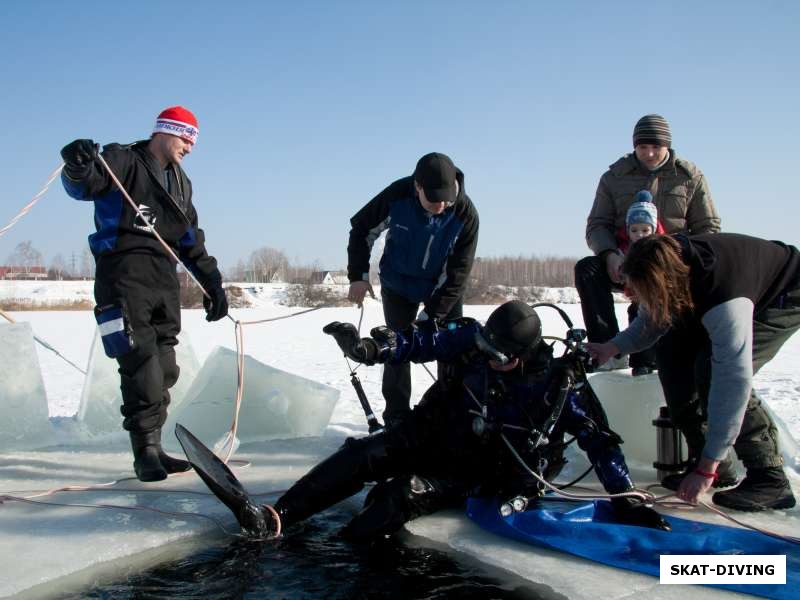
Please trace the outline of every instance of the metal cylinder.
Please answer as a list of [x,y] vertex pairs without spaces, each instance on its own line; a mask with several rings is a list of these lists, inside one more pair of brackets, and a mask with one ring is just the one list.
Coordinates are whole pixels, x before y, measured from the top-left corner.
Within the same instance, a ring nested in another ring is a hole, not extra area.
[[656,428],[657,460],[652,464],[657,471],[657,475],[659,482],[668,474],[679,471],[685,466],[685,460],[683,454],[683,437],[679,429],[674,426],[666,406],[661,406],[659,410],[659,417],[651,422]]

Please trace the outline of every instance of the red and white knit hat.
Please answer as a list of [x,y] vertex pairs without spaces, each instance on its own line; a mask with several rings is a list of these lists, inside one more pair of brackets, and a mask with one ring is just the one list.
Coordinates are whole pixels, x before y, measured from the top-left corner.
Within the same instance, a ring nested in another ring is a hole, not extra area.
[[192,112],[185,108],[180,106],[174,106],[165,109],[158,115],[153,132],[174,135],[182,138],[194,144],[197,140],[199,134],[198,123]]

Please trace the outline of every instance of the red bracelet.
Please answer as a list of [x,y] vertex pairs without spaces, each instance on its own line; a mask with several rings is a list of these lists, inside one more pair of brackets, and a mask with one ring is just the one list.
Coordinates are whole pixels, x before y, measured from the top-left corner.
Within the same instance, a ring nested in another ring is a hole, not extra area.
[[715,473],[707,472],[697,469],[696,468],[693,472],[707,479],[711,479],[715,482],[719,477],[718,473],[714,472]]

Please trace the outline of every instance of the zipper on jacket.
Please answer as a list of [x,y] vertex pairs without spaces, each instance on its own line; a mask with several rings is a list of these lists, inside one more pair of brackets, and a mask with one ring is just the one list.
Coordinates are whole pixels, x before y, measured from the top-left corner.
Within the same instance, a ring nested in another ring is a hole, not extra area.
[[426,268],[428,261],[430,257],[430,252],[431,246],[435,236],[432,234],[429,239],[429,241],[427,245],[424,257],[421,265],[423,269]]
[[[181,208],[179,204],[167,190],[163,183],[153,170],[146,159],[142,156],[142,161],[149,175],[154,179],[171,201],[172,206],[183,218],[187,225],[191,228],[191,223],[187,215]],[[173,167],[173,171],[175,174],[177,184],[179,189],[183,194],[182,185],[178,171]]]

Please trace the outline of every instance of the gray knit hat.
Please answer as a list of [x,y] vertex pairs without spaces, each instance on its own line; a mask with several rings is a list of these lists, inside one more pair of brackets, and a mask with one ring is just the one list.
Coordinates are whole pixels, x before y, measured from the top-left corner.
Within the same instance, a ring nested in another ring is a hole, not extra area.
[[671,147],[671,134],[668,122],[662,116],[655,114],[644,115],[636,124],[633,133],[633,146],[635,147],[640,144],[650,144],[662,146]]

